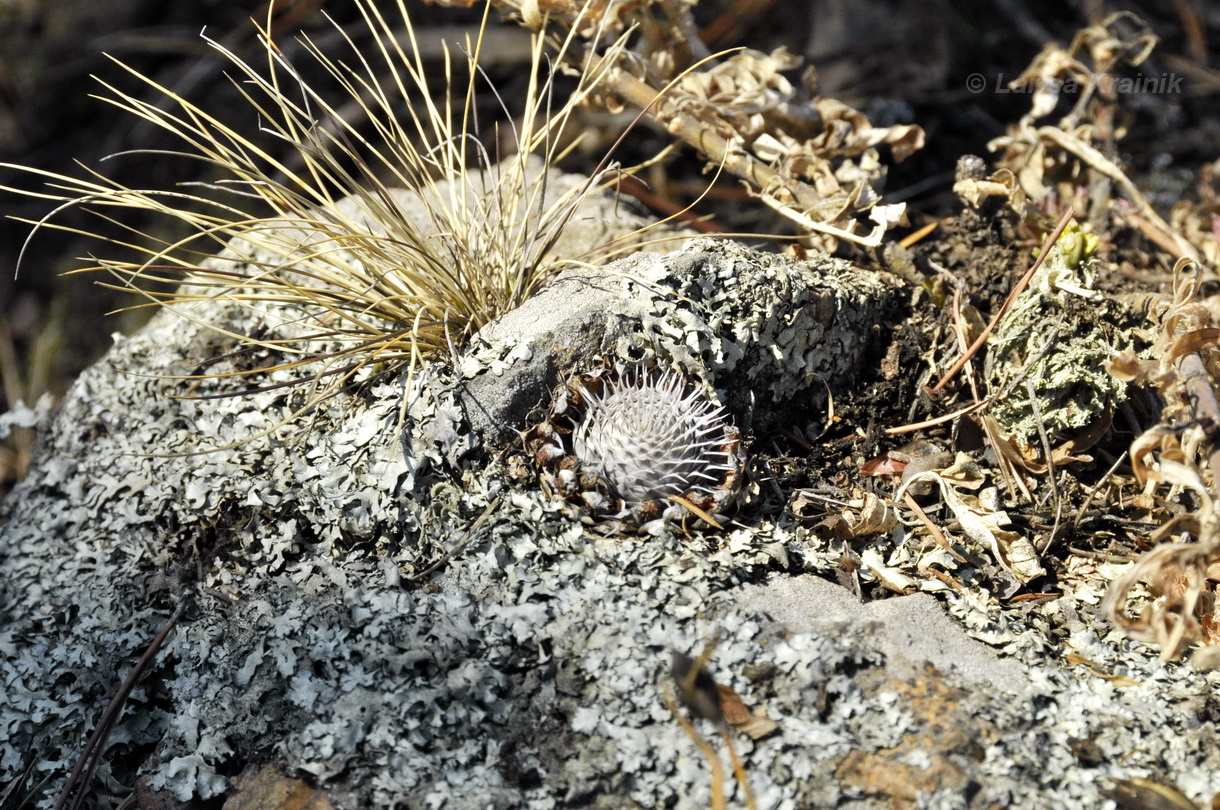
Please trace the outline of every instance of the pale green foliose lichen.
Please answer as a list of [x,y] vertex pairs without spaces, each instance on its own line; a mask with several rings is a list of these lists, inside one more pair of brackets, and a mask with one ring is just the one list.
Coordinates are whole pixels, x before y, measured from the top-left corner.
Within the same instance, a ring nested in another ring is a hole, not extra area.
[[[1114,302],[1091,289],[1101,264],[1091,255],[1097,238],[1070,227],[1051,249],[1049,255],[989,340],[987,393],[995,399],[988,412],[1006,433],[1024,444],[1039,444],[1039,426],[1050,438],[1085,428],[1124,401],[1127,385],[1105,371],[1105,363],[1124,350],[1141,348],[1138,336],[1116,325],[1131,320],[1123,316]],[[1030,388],[1037,398],[1031,401]]]
[[[216,798],[247,762],[263,762],[317,780],[336,807],[532,808],[709,806],[710,775],[698,751],[669,713],[662,694],[672,648],[693,656],[715,636],[714,677],[779,724],[772,736],[737,744],[760,807],[884,806],[840,784],[837,770],[849,754],[880,755],[912,739],[932,739],[925,711],[898,695],[893,659],[924,649],[904,670],[960,687],[988,743],[952,762],[970,779],[928,793],[928,806],[1102,806],[1101,780],[1153,775],[1175,782],[1197,801],[1216,791],[1220,757],[1211,727],[1198,723],[1216,687],[1216,675],[1166,667],[1139,648],[1091,638],[1070,605],[1038,603],[1009,618],[993,599],[945,595],[967,631],[955,633],[931,598],[901,603],[883,622],[852,597],[840,612],[795,606],[795,618],[776,621],[776,586],[808,576],[833,579],[848,548],[781,514],[759,516],[716,536],[664,532],[641,543],[596,538],[538,490],[512,482],[484,441],[473,437],[461,386],[476,369],[428,365],[401,433],[402,380],[361,385],[322,405],[309,425],[271,431],[306,395],[276,388],[240,397],[185,400],[168,373],[228,349],[196,326],[162,314],[81,377],[44,433],[44,453],[0,511],[0,786],[26,779],[35,808],[49,808],[103,707],[165,619],[183,599],[189,606],[118,722],[94,787],[100,807],[116,805],[141,766],[149,785],[181,800]],[[726,319],[698,353],[712,384],[753,369],[763,404],[799,384],[763,375],[819,371],[821,361],[787,356],[813,317],[795,310]],[[1121,690],[1081,669],[1062,669],[1035,628],[1050,623],[1071,629],[1073,650],[1141,684]],[[641,301],[653,313],[648,333],[705,334],[692,314]],[[483,377],[510,379],[545,352],[497,350]],[[749,251],[678,254],[688,270],[749,261]],[[1103,760],[1085,769],[1067,750],[1070,738],[1093,739]],[[219,302],[200,314],[244,330],[243,315]],[[966,632],[1000,649],[1024,671],[1015,677]],[[829,296],[811,302],[824,322],[840,304]],[[888,555],[910,546],[897,536],[874,541]],[[711,297],[732,295],[671,269]],[[236,442],[231,450],[201,455],[193,451]],[[456,550],[440,572],[422,574]],[[483,529],[461,545],[483,514]],[[867,320],[851,312],[840,324]]]

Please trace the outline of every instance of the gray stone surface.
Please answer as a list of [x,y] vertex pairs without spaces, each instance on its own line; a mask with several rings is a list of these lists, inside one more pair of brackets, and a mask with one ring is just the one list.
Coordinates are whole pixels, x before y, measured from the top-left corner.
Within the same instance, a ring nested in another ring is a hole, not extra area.
[[927,593],[914,594],[863,604],[847,589],[814,575],[794,576],[778,575],[761,584],[748,584],[741,587],[737,596],[741,609],[756,611],[782,623],[795,632],[810,632],[867,639],[884,657],[886,675],[893,679],[908,680],[918,677],[927,664],[942,672],[954,672],[973,684],[1023,697],[1028,696],[1032,685],[1021,665],[1014,660],[1001,658],[987,646],[967,635],[960,625],[951,620],[934,597]]
[[748,432],[817,421],[829,388],[838,388],[854,376],[876,323],[895,291],[893,282],[820,254],[805,261],[754,252],[730,241],[702,238],[669,255],[640,253],[613,264],[608,270],[570,269],[528,302],[482,330],[463,367],[462,399],[475,432],[494,443],[506,441],[527,426],[529,415],[564,378],[589,369],[601,357],[663,361],[716,388],[738,424]]

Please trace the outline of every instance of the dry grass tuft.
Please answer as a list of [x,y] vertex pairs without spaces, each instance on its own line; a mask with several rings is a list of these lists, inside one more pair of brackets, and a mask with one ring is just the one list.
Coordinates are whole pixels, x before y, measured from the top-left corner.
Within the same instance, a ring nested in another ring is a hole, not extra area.
[[[217,178],[203,187],[156,190],[128,188],[91,169],[85,180],[42,171],[50,189],[35,195],[59,204],[33,230],[58,229],[98,237],[107,251],[134,251],[135,260],[97,259],[86,270],[108,272],[112,282],[188,319],[221,331],[244,347],[264,347],[279,359],[257,373],[291,370],[294,380],[317,385],[304,411],[334,392],[338,386],[371,370],[397,370],[444,351],[528,297],[558,269],[548,254],[584,196],[604,178],[605,165],[589,181],[560,194],[548,188],[546,170],[562,156],[558,133],[620,55],[623,40],[581,58],[573,33],[552,42],[555,62],[579,65],[577,89],[559,106],[543,32],[534,36],[525,113],[509,133],[516,152],[503,161],[489,151],[479,125],[474,101],[483,78],[479,66],[487,13],[475,39],[457,55],[445,49],[442,94],[433,90],[404,0],[398,0],[393,20],[372,0],[357,2],[371,39],[361,45],[336,25],[349,50],[342,58],[326,54],[308,37],[300,43],[343,91],[331,99],[308,83],[271,38],[269,22],[258,30],[267,63],[257,68],[211,39],[233,69],[230,78],[248,104],[247,110],[211,113],[118,61],[118,65],[162,95],[161,104],[150,103],[104,82],[104,100],[172,134],[182,145],[169,156],[207,163]],[[56,224],[54,215],[67,207],[82,207],[130,235],[119,239]],[[197,306],[219,301],[252,311],[259,333],[208,323]],[[289,161],[224,122],[239,114],[258,115],[262,135],[289,147]],[[130,209],[162,215],[182,238],[169,239],[122,223]],[[428,222],[412,218],[398,189],[405,189],[424,202]]]

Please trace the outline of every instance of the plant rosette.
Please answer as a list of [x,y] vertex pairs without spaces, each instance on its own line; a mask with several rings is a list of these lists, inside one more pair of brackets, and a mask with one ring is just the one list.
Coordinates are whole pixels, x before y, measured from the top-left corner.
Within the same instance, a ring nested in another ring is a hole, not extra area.
[[575,375],[557,390],[548,417],[531,431],[527,443],[541,470],[542,488],[577,505],[590,521],[605,521],[608,531],[633,527],[648,533],[689,518],[717,528],[736,504],[743,485],[745,459],[740,432],[721,405],[687,382],[676,369],[616,363],[591,372]]

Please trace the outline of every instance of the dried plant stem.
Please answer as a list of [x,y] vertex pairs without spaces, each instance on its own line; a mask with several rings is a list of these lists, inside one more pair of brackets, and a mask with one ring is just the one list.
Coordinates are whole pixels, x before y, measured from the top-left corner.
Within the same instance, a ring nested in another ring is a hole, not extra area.
[[878,246],[887,226],[879,222],[869,234],[862,236],[811,218],[799,210],[813,208],[822,198],[810,185],[783,176],[718,133],[728,125],[682,110],[676,105],[667,105],[663,111],[654,108],[674,83],[659,91],[622,69],[608,76],[607,87],[665,127],[668,132],[691,146],[727,171],[750,184],[757,191],[750,193],[769,207],[805,228],[866,246]]
[[1052,528],[1045,541],[1039,550],[1039,554],[1045,554],[1057,535],[1061,522],[1062,516],[1063,500],[1056,477],[1057,473],[1054,462],[1053,451],[1049,438],[1046,432],[1040,406],[1037,400],[1037,393],[1032,380],[1026,379],[1025,386],[1029,398],[1046,462],[1047,476],[1055,505],[1055,520]]
[[724,768],[719,756],[714,747],[703,738],[688,719],[684,717],[668,687],[664,686],[663,691],[667,706],[683,730],[696,746],[709,764],[711,769],[711,794],[709,806],[714,810],[727,810],[727,803],[724,788]]
[[105,749],[105,743],[129,696],[155,658],[166,639],[179,620],[186,605],[184,601],[179,603],[167,621],[149,644],[142,656],[125,677],[117,692],[103,713],[80,755],[54,805],[53,810],[79,807],[86,795],[85,789],[101,761],[101,756]]
[[[1074,536],[1083,517],[1101,488],[1114,474],[1123,461],[1127,459],[1129,452],[1125,450],[1091,489],[1075,515],[1070,535]],[[1122,558],[1122,561],[1126,562],[1128,558]]]
[[463,550],[476,535],[486,521],[500,504],[503,496],[497,496],[480,515],[459,541],[435,562],[422,571],[408,578],[406,582],[413,583],[422,581],[452,559]]
[[1220,444],[1214,441],[1216,431],[1220,429],[1220,407],[1214,387],[1201,357],[1195,352],[1179,358],[1177,365],[1184,387],[1189,397],[1194,416],[1204,427],[1204,431],[1213,441],[1208,464],[1212,474],[1211,488],[1213,497],[1220,498]]
[[736,781],[741,785],[743,792],[747,810],[757,810],[757,805],[750,787],[745,768],[738,755],[732,737],[732,732],[728,727],[721,729],[721,734],[729,753]]
[[678,495],[667,495],[669,500],[682,506],[692,514],[718,530],[723,530],[724,527],[707,512],[699,507],[688,499]]
[[[663,123],[668,131],[713,160],[722,164],[727,171],[761,189],[786,189],[787,185],[779,174],[741,149],[732,147],[731,143],[717,132],[714,123],[678,109],[653,110],[663,94],[622,69],[613,73],[606,84],[631,104]],[[799,191],[790,195],[794,202],[803,202]],[[811,199],[816,200],[816,195],[810,190]]]
[[942,531],[931,519],[908,491],[903,491],[903,500],[915,514],[928,530],[934,541],[957,561],[964,564],[970,562],[962,554],[955,550]]
[[915,431],[945,423],[965,415],[981,410],[991,404],[993,398],[989,398],[971,404],[950,413],[918,422],[892,428],[886,428],[885,433],[889,435],[896,435]]

